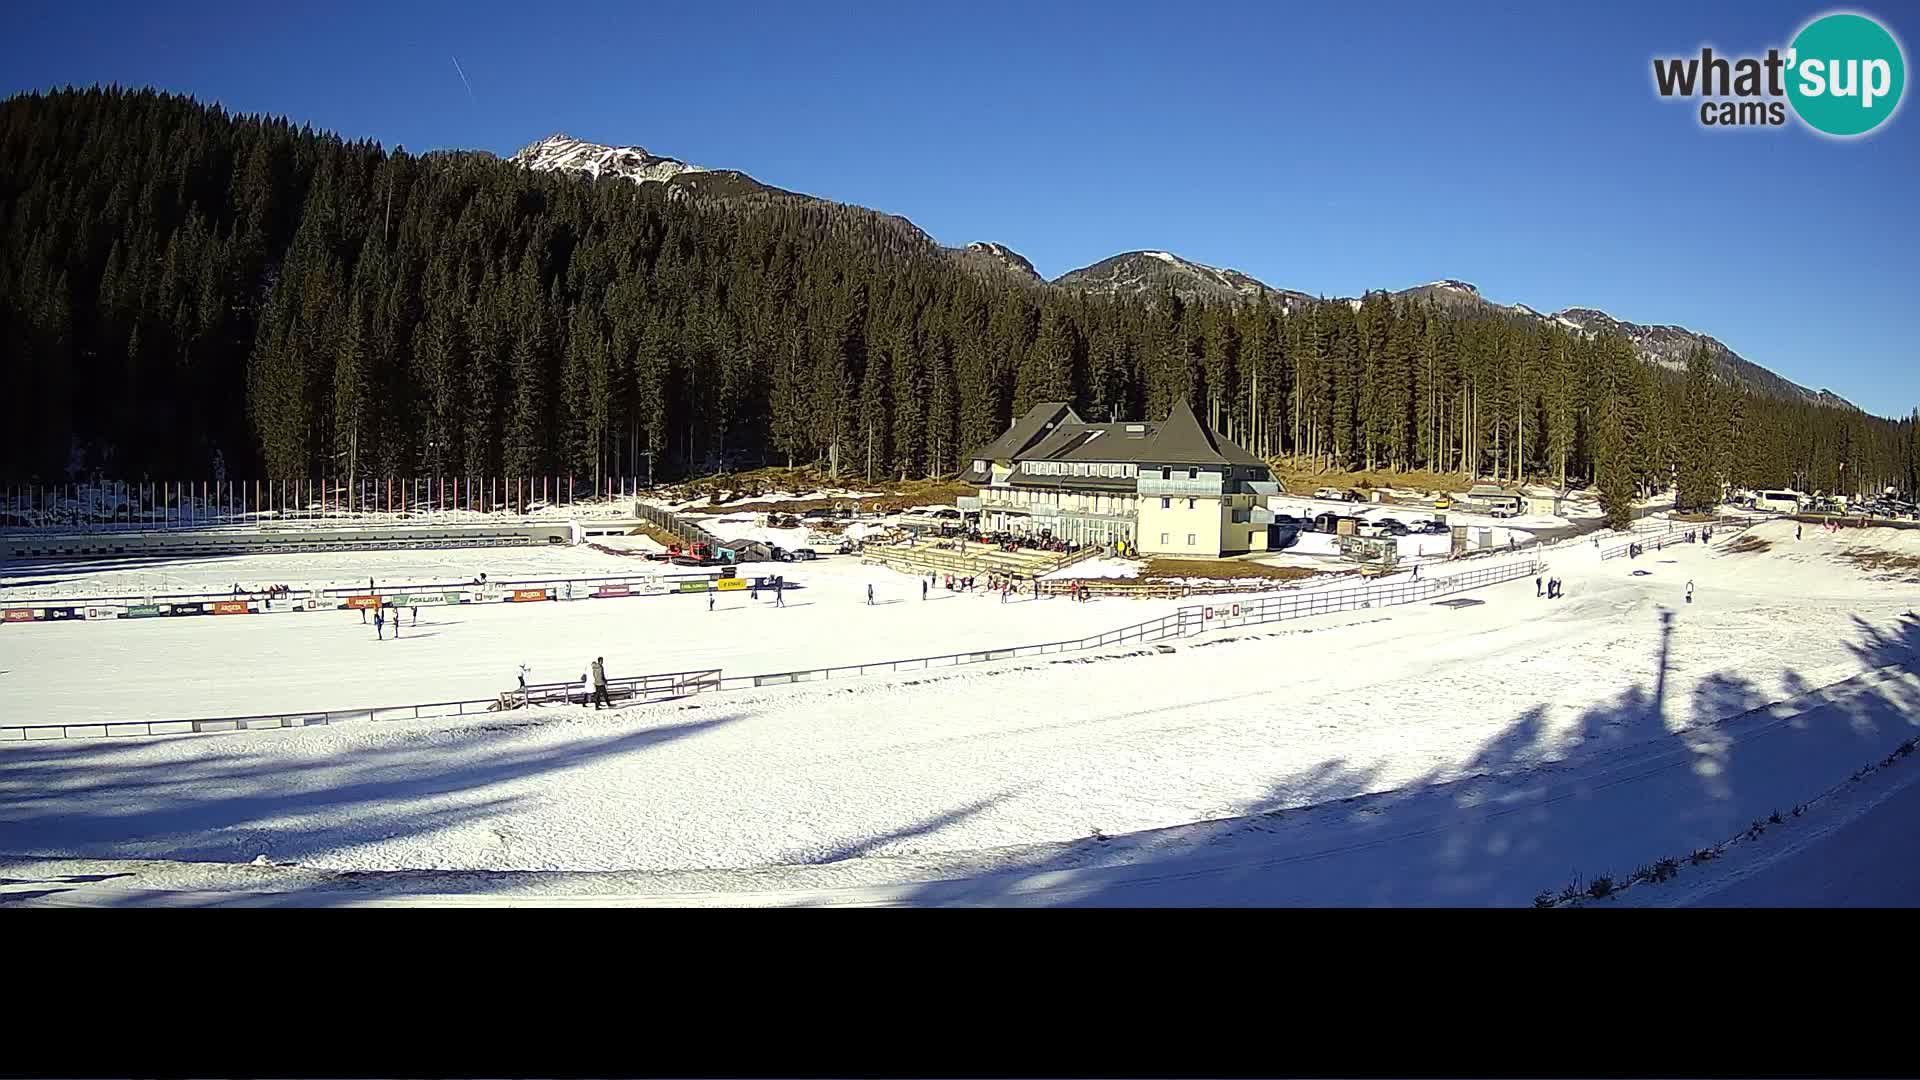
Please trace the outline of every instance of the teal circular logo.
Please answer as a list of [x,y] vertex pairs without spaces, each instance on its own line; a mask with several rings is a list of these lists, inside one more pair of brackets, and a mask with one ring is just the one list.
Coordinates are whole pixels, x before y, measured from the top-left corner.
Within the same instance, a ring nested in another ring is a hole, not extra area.
[[1875,20],[1858,14],[1840,13],[1820,17],[1803,28],[1792,42],[1789,54],[1788,97],[1797,115],[1812,128],[1831,136],[1848,137],[1868,133],[1891,117],[1898,106],[1904,88],[1905,62],[1898,40]]

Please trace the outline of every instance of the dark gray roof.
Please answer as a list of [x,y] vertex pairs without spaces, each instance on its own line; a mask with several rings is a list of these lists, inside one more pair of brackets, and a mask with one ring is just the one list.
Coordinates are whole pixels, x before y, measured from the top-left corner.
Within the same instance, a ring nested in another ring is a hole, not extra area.
[[1164,423],[1134,421],[1094,424],[1082,422],[1066,403],[1038,403],[999,438],[973,455],[976,460],[1036,460],[1146,463],[1192,465],[1265,465],[1262,460],[1203,425],[1184,401],[1178,401]]
[[973,459],[990,461],[1009,460],[1025,455],[1032,445],[1051,430],[1056,423],[1078,425],[1082,423],[1068,404],[1063,402],[1043,402],[1033,406],[1026,415],[1017,420],[1000,437],[974,453]]
[[1223,464],[1264,465],[1262,461],[1243,448],[1212,431],[1201,423],[1184,400],[1178,400],[1150,444],[1144,450],[1145,460],[1170,464]]

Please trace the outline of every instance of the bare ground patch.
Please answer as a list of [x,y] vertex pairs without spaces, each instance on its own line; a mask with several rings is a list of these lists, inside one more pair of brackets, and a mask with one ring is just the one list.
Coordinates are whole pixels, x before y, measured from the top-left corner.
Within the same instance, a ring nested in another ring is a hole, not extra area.
[[1258,563],[1229,560],[1193,560],[1155,557],[1148,560],[1140,579],[1144,581],[1194,579],[1222,580],[1226,581],[1248,579],[1298,580],[1315,576],[1322,572],[1311,568],[1286,566],[1271,566]]
[[1876,575],[1904,581],[1920,581],[1920,556],[1898,554],[1861,548],[1850,548],[1840,553],[1838,557],[1851,563],[1857,568]]
[[1758,553],[1768,551],[1773,546],[1770,541],[1750,535],[1738,537],[1725,550],[1732,554],[1747,553]]

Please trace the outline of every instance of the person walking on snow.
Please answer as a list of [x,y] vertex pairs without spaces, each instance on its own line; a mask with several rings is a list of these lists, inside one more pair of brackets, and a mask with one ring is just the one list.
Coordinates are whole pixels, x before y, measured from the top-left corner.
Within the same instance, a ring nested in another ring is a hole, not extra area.
[[1693,581],[1689,580],[1686,585],[1686,593],[1685,602],[1690,605],[1693,599],[1694,587]]
[[591,666],[591,674],[594,686],[593,705],[596,710],[603,706],[611,707],[610,699],[608,695],[607,681],[604,669],[604,658],[596,657]]
[[776,576],[774,581],[775,601],[775,607],[784,608],[784,581],[783,576]]
[[717,591],[709,591],[709,611],[712,612],[715,608],[715,604],[717,597]]
[[874,606],[874,588],[872,584],[868,584],[866,592],[866,602],[867,606]]
[[1536,576],[1536,598],[1543,596],[1542,585],[1542,576]]
[[924,602],[928,597],[929,583],[925,581],[921,582],[922,592],[922,598]]
[[376,608],[374,613],[373,620],[376,630],[377,639],[384,640],[384,625],[385,621],[383,608]]

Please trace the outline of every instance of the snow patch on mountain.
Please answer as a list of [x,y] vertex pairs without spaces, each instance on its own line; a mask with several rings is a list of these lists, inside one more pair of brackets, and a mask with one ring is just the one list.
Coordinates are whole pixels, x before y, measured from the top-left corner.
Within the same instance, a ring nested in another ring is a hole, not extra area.
[[618,176],[637,183],[664,182],[686,173],[704,173],[712,170],[672,158],[654,154],[638,146],[613,147],[579,140],[561,132],[530,145],[514,155],[510,160],[534,171],[577,173],[597,179],[603,176]]

